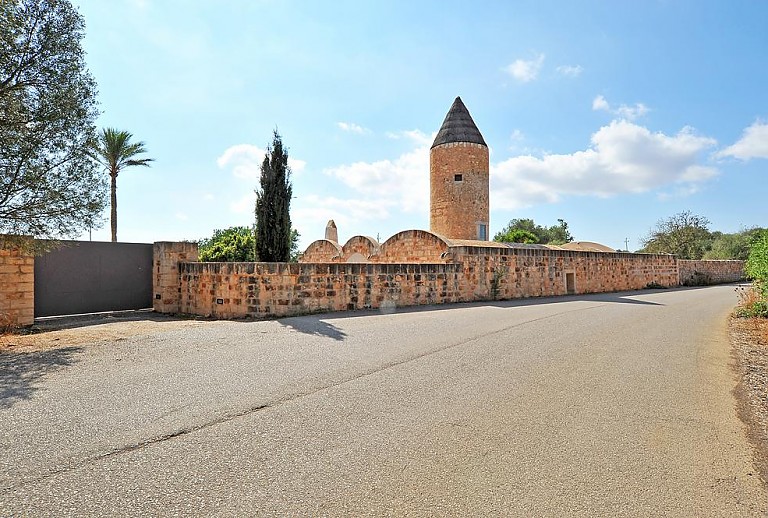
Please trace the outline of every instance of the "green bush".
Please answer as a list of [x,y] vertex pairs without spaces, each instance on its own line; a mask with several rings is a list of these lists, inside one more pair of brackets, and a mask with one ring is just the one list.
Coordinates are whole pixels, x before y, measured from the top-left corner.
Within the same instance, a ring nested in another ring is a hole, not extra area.
[[748,278],[752,279],[756,288],[761,295],[763,302],[768,298],[768,231],[764,230],[754,236],[750,245],[750,250],[749,255],[745,264],[745,272]]
[[768,318],[768,301],[764,300],[758,300],[737,307],[735,312],[736,316],[743,318]]
[[202,262],[251,262],[256,261],[255,244],[255,232],[250,228],[242,226],[237,226],[222,230],[215,230],[213,236],[208,239],[204,239],[199,242],[199,260]]

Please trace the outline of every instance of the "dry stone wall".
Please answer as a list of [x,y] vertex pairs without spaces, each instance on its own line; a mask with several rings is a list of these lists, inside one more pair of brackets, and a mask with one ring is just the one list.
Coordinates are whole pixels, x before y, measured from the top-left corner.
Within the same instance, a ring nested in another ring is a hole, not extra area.
[[666,255],[606,253],[527,248],[453,247],[451,251],[455,260],[463,265],[464,281],[473,287],[477,299],[490,298],[507,299],[562,295],[569,293],[566,276],[572,275],[572,294],[609,292],[642,289],[650,285],[670,287],[678,285],[678,274],[675,257]]
[[300,263],[183,263],[180,268],[180,312],[222,318],[287,316],[319,312],[443,303],[462,300],[457,281],[459,265],[412,264]]
[[178,313],[180,298],[180,279],[179,266],[181,262],[196,262],[198,258],[198,244],[193,242],[156,242],[153,246],[153,307],[155,311],[162,313]]
[[[449,254],[454,263],[296,263],[207,263],[183,262],[178,265],[178,301],[175,307],[170,282],[164,292],[169,298],[162,301],[164,307],[177,312],[223,318],[259,317],[279,317],[319,312],[545,296],[563,295],[569,292],[567,277],[571,276],[572,293],[588,293],[640,289],[650,285],[677,286],[678,270],[674,257],[663,255],[617,254],[555,250],[482,247],[451,247]],[[159,263],[174,261],[173,253],[168,253]],[[172,270],[164,269],[170,276]]]
[[34,324],[34,256],[15,250],[0,249],[0,327],[25,327]]
[[745,279],[744,268],[744,261],[736,260],[678,260],[679,274],[679,284],[689,286],[706,285],[727,283],[740,281]]

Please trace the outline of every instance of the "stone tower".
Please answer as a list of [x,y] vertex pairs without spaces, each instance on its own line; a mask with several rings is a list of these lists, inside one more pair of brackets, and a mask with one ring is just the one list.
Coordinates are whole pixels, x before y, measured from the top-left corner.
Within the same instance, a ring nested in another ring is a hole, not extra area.
[[430,231],[451,239],[488,240],[489,222],[489,150],[481,134],[461,99],[457,96],[447,115],[430,149]]

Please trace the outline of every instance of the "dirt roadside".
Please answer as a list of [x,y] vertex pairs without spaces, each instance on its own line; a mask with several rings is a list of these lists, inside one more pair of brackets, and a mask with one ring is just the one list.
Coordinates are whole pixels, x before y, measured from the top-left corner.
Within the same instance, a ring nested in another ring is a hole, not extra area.
[[737,385],[734,390],[739,417],[745,425],[747,435],[755,450],[755,466],[758,470],[763,483],[768,489],[768,320],[731,317],[729,323],[730,334],[732,346],[733,367],[737,377]]
[[68,346],[99,342],[117,341],[131,337],[161,333],[183,328],[217,325],[224,322],[198,318],[182,318],[145,311],[129,311],[112,313],[58,318],[39,321],[31,328],[11,333],[0,335],[0,352],[30,352]]

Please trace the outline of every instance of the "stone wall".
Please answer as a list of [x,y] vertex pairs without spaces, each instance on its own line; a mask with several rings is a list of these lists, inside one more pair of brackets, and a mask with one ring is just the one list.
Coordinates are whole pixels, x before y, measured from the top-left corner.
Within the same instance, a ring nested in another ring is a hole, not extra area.
[[465,282],[472,286],[476,299],[509,299],[569,294],[566,275],[572,275],[572,294],[610,292],[642,289],[650,285],[670,287],[678,285],[678,271],[674,256],[666,255],[588,252],[519,247],[501,248],[467,246],[450,248],[454,260],[462,264]]
[[193,242],[155,242],[153,248],[153,310],[162,313],[178,313],[180,297],[180,279],[179,266],[181,262],[196,262],[198,258],[198,244]]
[[34,323],[34,256],[15,250],[0,249],[0,327],[20,327],[29,326]]
[[745,279],[744,268],[744,261],[736,260],[678,260],[679,276],[679,284],[689,286],[706,285],[727,283],[740,281]]
[[661,255],[599,253],[558,250],[468,246],[452,248],[449,254],[455,263],[297,263],[180,263],[177,274],[178,302],[172,300],[174,294],[170,281],[165,293],[169,298],[162,301],[167,312],[177,312],[223,318],[287,316],[319,312],[544,296],[563,295],[569,292],[567,278],[571,276],[572,294],[640,289],[650,285],[676,286],[678,281],[677,265],[673,256]]
[[222,318],[286,316],[319,312],[374,308],[403,305],[435,304],[462,300],[457,281],[459,265],[425,264],[289,263],[183,263],[180,268],[180,312]]

